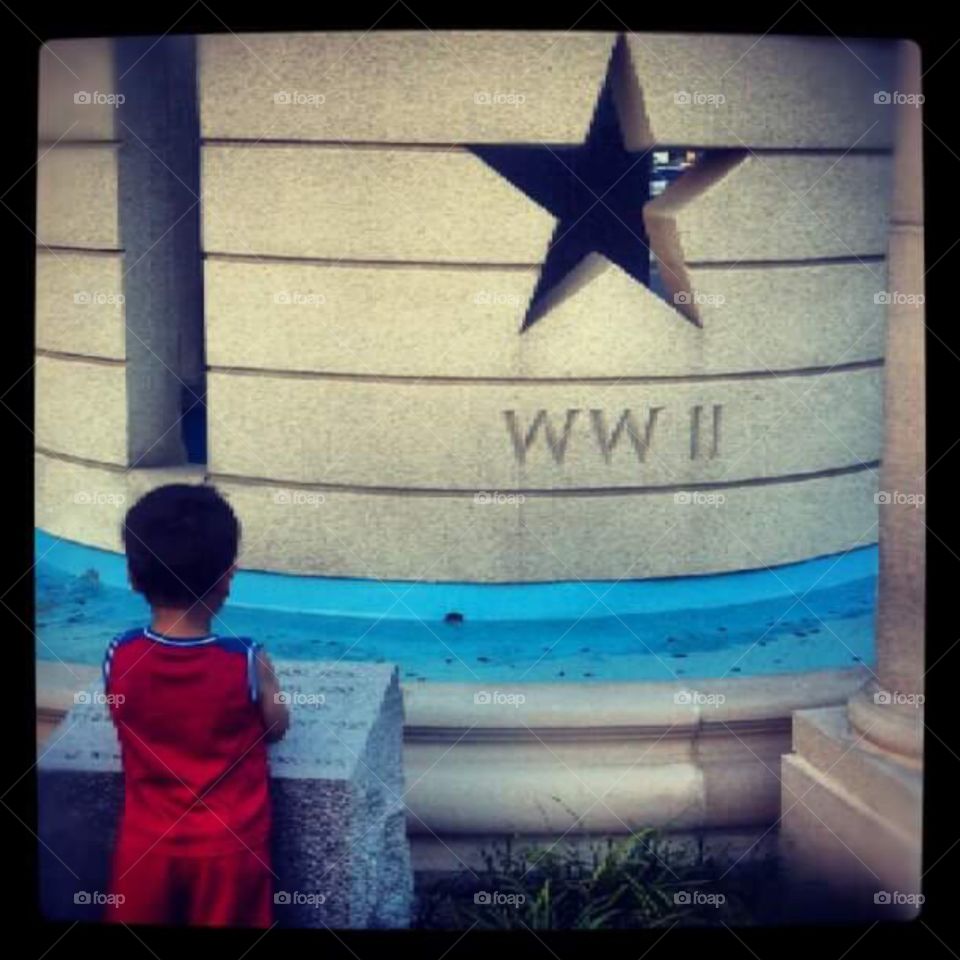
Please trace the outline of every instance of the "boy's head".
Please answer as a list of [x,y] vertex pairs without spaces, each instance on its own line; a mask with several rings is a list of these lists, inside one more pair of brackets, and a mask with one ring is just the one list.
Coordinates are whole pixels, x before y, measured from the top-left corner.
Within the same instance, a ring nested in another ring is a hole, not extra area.
[[135,590],[143,594],[152,607],[161,606],[188,609],[200,602],[211,611],[218,609],[226,599],[239,545],[240,525],[231,507],[213,487],[182,484],[172,484],[156,488],[137,501],[125,515],[123,538],[131,583]]

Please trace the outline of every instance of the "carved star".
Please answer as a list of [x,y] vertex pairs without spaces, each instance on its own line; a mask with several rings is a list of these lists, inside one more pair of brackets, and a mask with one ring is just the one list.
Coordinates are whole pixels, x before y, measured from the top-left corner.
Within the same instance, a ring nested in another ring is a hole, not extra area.
[[470,150],[558,219],[533,295],[521,324],[521,334],[544,316],[558,300],[589,280],[602,263],[594,254],[600,254],[644,286],[650,287],[650,245],[642,210],[649,199],[653,151],[631,152],[626,149],[614,97],[616,65],[624,53],[622,36],[610,58],[605,79],[584,144],[578,146],[518,145],[473,145]]

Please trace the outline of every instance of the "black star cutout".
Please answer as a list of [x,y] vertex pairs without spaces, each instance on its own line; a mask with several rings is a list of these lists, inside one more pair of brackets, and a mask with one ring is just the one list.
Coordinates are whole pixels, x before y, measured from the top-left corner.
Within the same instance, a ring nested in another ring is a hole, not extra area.
[[551,294],[578,280],[578,269],[589,254],[600,253],[644,286],[650,286],[650,256],[648,239],[641,212],[650,195],[651,152],[629,153],[625,148],[613,95],[613,77],[624,41],[621,36],[610,59],[605,78],[585,142],[581,146],[511,145],[474,145],[469,149],[558,219],[544,263],[520,330],[525,331],[546,313],[553,301]]

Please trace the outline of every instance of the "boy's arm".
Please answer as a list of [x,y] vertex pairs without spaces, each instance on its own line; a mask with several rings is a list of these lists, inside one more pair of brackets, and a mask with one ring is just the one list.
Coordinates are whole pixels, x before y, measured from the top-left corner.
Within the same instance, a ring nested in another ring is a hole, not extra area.
[[290,723],[289,711],[285,703],[279,698],[280,688],[272,663],[262,649],[258,649],[256,655],[256,667],[260,694],[259,699],[262,715],[267,732],[266,736],[267,742],[274,742],[282,738]]

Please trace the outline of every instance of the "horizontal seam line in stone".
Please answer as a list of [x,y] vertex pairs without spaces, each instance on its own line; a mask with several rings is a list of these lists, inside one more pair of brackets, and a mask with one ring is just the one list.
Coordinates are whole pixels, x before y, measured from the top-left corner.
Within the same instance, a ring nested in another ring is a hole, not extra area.
[[[501,485],[496,490],[501,493],[515,493],[544,498],[624,496],[754,487],[831,478],[879,469],[881,460],[873,460],[868,462],[824,469],[807,473],[797,473],[723,481],[666,484],[662,485],[550,488],[514,488]],[[211,483],[226,482],[249,487],[261,486],[321,490],[368,495],[414,496],[429,497],[474,497],[478,491],[492,489],[493,485],[477,485],[467,488],[448,488],[380,486],[256,477],[237,475],[212,470],[207,477]]]

